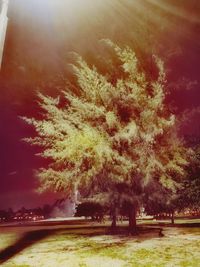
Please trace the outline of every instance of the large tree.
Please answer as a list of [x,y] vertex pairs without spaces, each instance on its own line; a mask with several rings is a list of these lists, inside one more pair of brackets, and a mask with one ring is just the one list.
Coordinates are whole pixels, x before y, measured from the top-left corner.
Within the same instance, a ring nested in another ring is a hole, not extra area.
[[39,93],[39,104],[43,112],[43,118],[38,119],[32,118],[24,118],[29,124],[33,125],[36,131],[36,137],[25,139],[30,143],[42,147],[41,156],[51,160],[47,168],[40,169],[37,174],[41,182],[41,188],[45,190],[52,188],[57,191],[62,191],[69,194],[79,190],[82,194],[87,193],[105,196],[109,196],[111,205],[114,211],[122,195],[124,203],[128,203],[130,228],[136,226],[136,211],[139,204],[139,196],[152,180],[164,187],[174,192],[178,186],[180,178],[183,174],[186,162],[186,151],[175,130],[175,116],[169,112],[165,104],[165,93],[164,89],[166,80],[163,64],[161,60],[155,57],[156,72],[151,77],[150,72],[146,72],[136,57],[135,53],[128,47],[122,49],[110,41],[106,41],[113,49],[120,63],[121,70],[115,79],[110,79],[99,73],[95,67],[90,67],[80,56],[73,67],[77,80],[76,90],[64,89],[61,97],[53,98]]

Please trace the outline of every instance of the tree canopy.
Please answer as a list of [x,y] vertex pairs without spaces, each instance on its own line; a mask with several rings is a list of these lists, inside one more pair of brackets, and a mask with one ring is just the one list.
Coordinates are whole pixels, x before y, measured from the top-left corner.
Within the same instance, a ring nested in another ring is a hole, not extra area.
[[37,173],[40,180],[42,190],[53,189],[57,191],[63,191],[69,194],[77,190],[87,191],[92,187],[92,193],[111,192],[115,184],[123,184],[127,186],[128,195],[134,197],[135,189],[138,185],[145,187],[152,182],[157,183],[163,187],[175,192],[179,185],[180,178],[184,175],[184,167],[187,163],[186,149],[177,134],[175,125],[176,121],[175,115],[170,113],[165,103],[165,89],[166,79],[163,62],[159,58],[154,57],[157,73],[156,78],[146,75],[134,52],[129,47],[121,48],[109,40],[105,41],[112,48],[120,62],[122,71],[118,78],[114,81],[99,73],[95,66],[90,66],[79,56],[73,67],[77,80],[76,92],[68,89],[63,89],[62,95],[55,98],[38,93],[39,104],[43,112],[43,117],[39,119],[33,118],[23,118],[27,123],[33,125],[36,131],[36,137],[24,139],[34,145],[39,145],[42,149],[40,156],[51,160],[47,168],[41,168]]

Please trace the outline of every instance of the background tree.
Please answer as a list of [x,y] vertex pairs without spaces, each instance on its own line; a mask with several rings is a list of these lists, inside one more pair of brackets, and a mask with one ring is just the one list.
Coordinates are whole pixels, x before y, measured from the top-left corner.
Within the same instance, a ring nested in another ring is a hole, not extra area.
[[[39,119],[31,118],[24,118],[26,122],[34,126],[36,133],[36,137],[25,140],[34,145],[42,146],[41,156],[52,160],[47,168],[40,169],[37,174],[41,182],[41,190],[52,189],[70,194],[78,190],[83,193],[89,189],[91,195],[96,195],[100,193],[112,197],[118,194],[118,188],[123,186],[125,190],[121,195],[129,205],[129,224],[133,231],[136,225],[136,213],[139,203],[139,196],[136,192],[139,186],[141,195],[143,190],[152,180],[173,192],[178,188],[180,178],[184,173],[183,168],[186,163],[186,151],[175,130],[175,116],[169,112],[164,102],[165,98],[164,87],[166,80],[162,61],[155,57],[155,75],[145,75],[145,71],[139,63],[133,51],[128,47],[122,49],[110,41],[106,41],[113,49],[121,65],[121,71],[115,79],[111,81],[99,73],[95,67],[90,67],[82,58],[78,57],[77,64],[72,66],[77,79],[76,91],[71,91],[67,88],[63,93],[64,99],[59,97],[55,98],[39,94],[39,104],[43,112],[43,118]],[[112,207],[116,208],[116,198],[114,198]]]
[[92,202],[85,202],[81,203],[77,206],[75,216],[80,217],[80,216],[91,217],[92,220],[96,220],[100,221],[102,220],[106,210],[105,209],[103,206],[98,203]]
[[171,219],[171,223],[174,224],[174,214],[177,209],[178,209],[178,205],[177,204],[180,196],[178,192],[179,192],[180,189],[182,185],[182,183],[180,183],[180,188],[175,192],[173,192],[167,188],[161,186],[160,184],[156,183],[151,183],[145,191],[144,201],[144,205],[145,211],[148,215],[152,215],[159,218],[163,217],[163,213],[167,213],[169,218]]
[[198,142],[193,148],[193,150],[190,156],[190,160],[189,165],[188,164],[186,171],[187,169],[186,175],[183,181],[183,185],[179,193],[179,197],[177,202],[177,206],[179,210],[183,210],[187,208],[189,208],[192,210],[197,210],[199,213],[200,201],[200,146]]

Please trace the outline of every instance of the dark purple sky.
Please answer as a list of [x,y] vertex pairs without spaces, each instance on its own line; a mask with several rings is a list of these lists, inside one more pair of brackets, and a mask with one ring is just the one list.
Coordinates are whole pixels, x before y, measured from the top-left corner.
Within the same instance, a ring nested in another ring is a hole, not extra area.
[[[171,98],[180,111],[186,108],[200,107],[199,87],[200,77],[200,2],[192,0],[142,0],[138,1],[100,0],[95,1],[89,0],[81,1],[57,0],[11,0],[9,8],[9,21],[2,67],[0,74],[0,194],[0,208],[12,207],[16,209],[22,206],[32,207],[53,201],[57,196],[50,194],[38,195],[34,191],[37,186],[37,181],[33,176],[34,169],[43,166],[44,161],[34,155],[36,150],[20,141],[23,137],[32,135],[32,129],[19,119],[19,115],[30,116],[38,113],[35,94],[39,87],[41,91],[55,94],[59,91],[55,89],[55,81],[62,72],[68,75],[68,52],[75,51],[81,54],[88,62],[95,62],[95,57],[101,61],[100,55],[107,55],[99,41],[103,38],[109,38],[121,45],[127,44],[134,48],[139,54],[148,54],[152,52],[165,59],[169,74],[168,78],[170,86],[176,88],[172,93]],[[199,115],[196,115],[184,129],[185,133],[199,135],[200,133]],[[186,91],[184,80],[195,81]],[[177,88],[178,81],[183,80],[183,85]]]

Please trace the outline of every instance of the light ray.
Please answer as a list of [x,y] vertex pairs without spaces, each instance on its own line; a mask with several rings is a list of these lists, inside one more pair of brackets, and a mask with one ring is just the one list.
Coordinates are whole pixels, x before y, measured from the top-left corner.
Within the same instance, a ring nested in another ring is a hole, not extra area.
[[200,23],[200,17],[193,14],[191,15],[184,7],[184,9],[176,7],[176,5],[172,5],[166,2],[167,1],[157,0],[147,0],[147,2],[151,3],[153,5],[158,7],[162,10],[168,13],[168,15],[172,15],[190,22],[195,23]]

